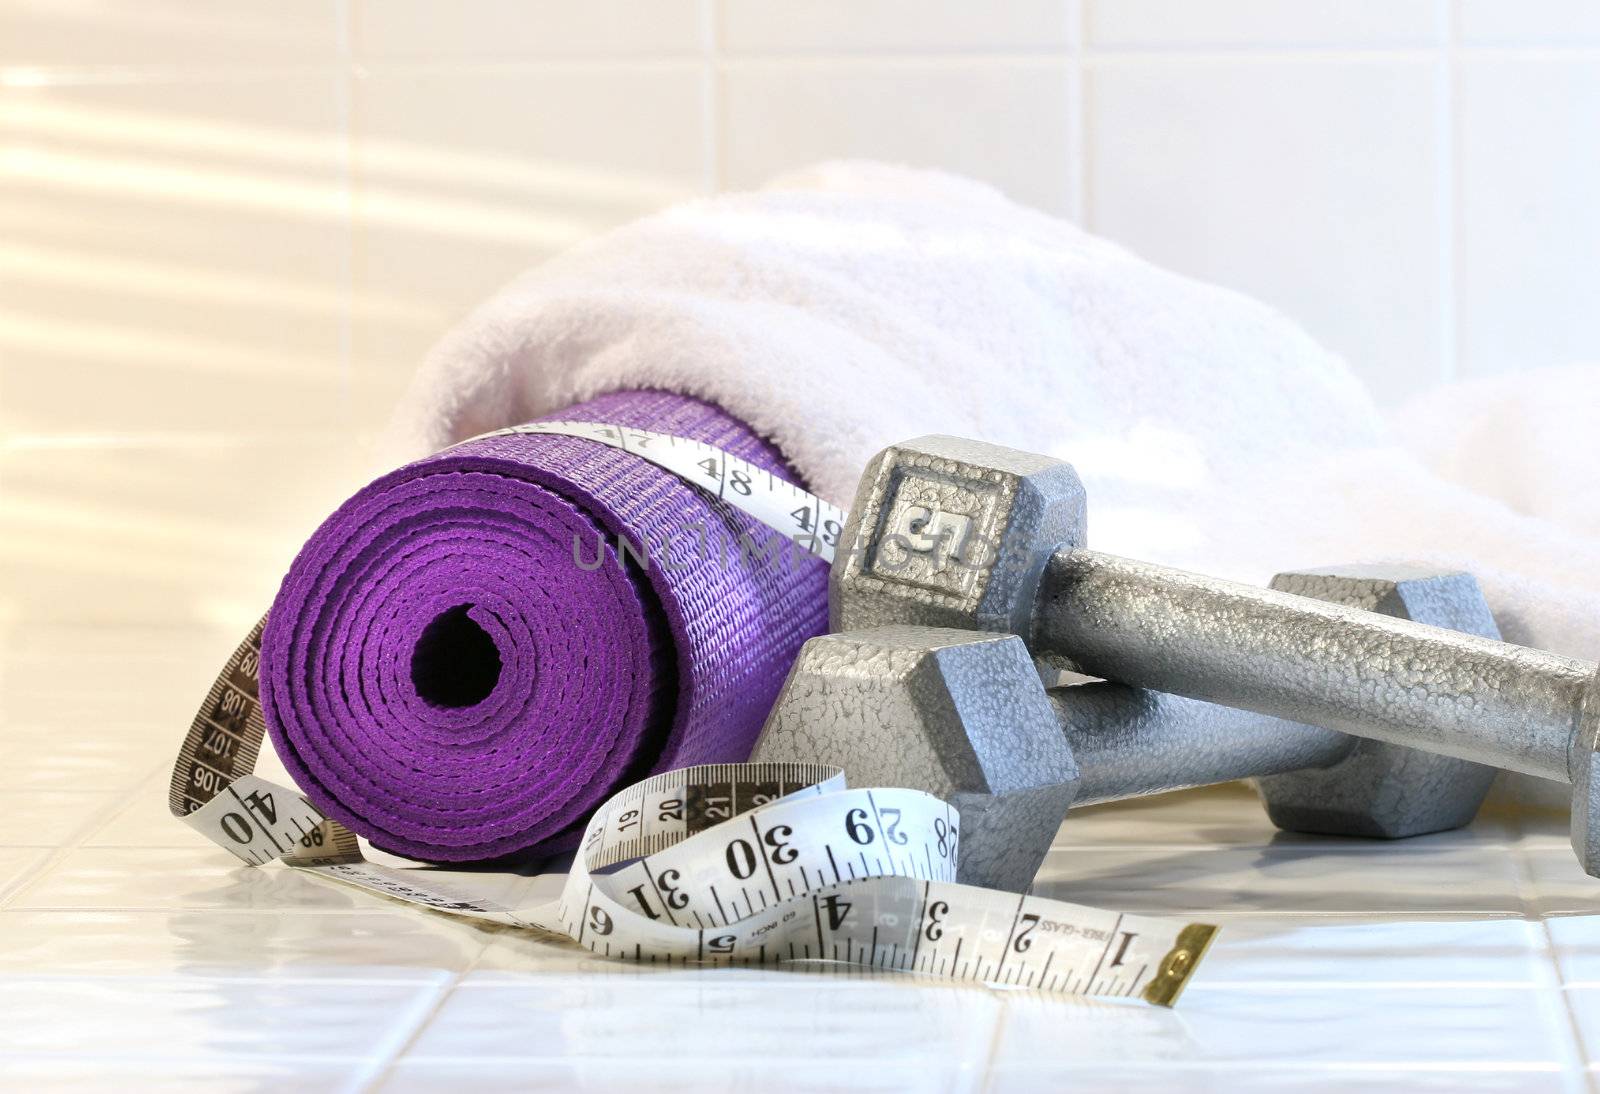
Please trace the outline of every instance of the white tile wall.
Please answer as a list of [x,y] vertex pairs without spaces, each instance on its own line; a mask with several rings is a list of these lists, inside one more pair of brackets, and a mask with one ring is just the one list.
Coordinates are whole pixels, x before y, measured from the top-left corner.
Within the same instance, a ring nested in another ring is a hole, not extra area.
[[1207,0],[1203,3],[1168,0],[1088,0],[1086,41],[1093,47],[1185,50],[1252,47],[1270,49],[1320,48],[1327,49],[1436,45],[1442,34],[1437,0]]
[[6,0],[0,9],[0,63],[70,69],[121,69],[129,79],[152,68],[164,69],[238,65],[335,64],[345,50],[347,14],[344,5],[323,0],[213,0],[201,6],[181,0],[75,0],[58,3],[51,0]]
[[356,3],[352,8],[354,53],[362,60],[452,61],[457,62],[522,61],[532,58],[608,58],[679,54],[700,55],[704,41],[702,0],[520,0],[455,0],[445,5],[432,0],[380,0]]
[[[0,0],[0,483],[16,501],[0,510],[0,560],[24,578],[0,603],[4,611],[145,618],[183,566],[242,576],[285,557],[317,508],[347,492],[365,470],[346,450],[379,428],[414,365],[441,331],[518,270],[587,235],[685,197],[747,185],[824,156],[871,156],[971,173],[1047,211],[1073,217],[1171,267],[1263,296],[1343,353],[1386,401],[1442,381],[1600,356],[1600,5],[1588,0],[956,0],[466,0],[231,0],[197,6],[172,0]],[[181,469],[196,458],[225,460],[241,483],[277,486],[263,520],[233,514],[183,484]],[[110,518],[119,563],[86,578],[70,529],[88,513]],[[87,466],[97,455],[142,470],[136,482],[110,467],[65,487],[61,468]],[[271,581],[239,576],[216,603],[245,604]]]
[[1600,199],[1600,55],[1593,53],[1473,52],[1459,61],[1458,144],[1460,282],[1459,287],[1460,372],[1470,376],[1509,371],[1529,365],[1600,359]]
[[1075,124],[1075,95],[1067,61],[1049,57],[916,59],[876,58],[734,61],[719,65],[720,180],[729,187],[753,187],[780,171],[828,157],[875,158],[958,171],[1000,183],[1016,200],[1061,212],[1071,206],[1076,176],[1068,150],[1068,135]]
[[1437,61],[1398,52],[1295,56],[1285,51],[1265,50],[1244,55],[1176,56],[1164,52],[1109,55],[1088,60],[1086,211],[1088,221],[1157,262],[1262,296],[1291,314],[1360,368],[1385,397],[1394,399],[1443,375],[1439,191],[1443,137],[1435,132]]
[[1462,41],[1478,45],[1496,46],[1519,45],[1563,47],[1600,45],[1600,6],[1589,0],[1460,0],[1460,32]]
[[[1267,297],[1338,349],[1390,399],[1439,380],[1593,356],[1600,119],[1600,8],[1587,0],[1013,0],[1000,4],[746,0],[513,0],[178,4],[0,2],[0,108],[6,184],[0,198],[3,367],[0,424],[11,433],[188,428],[201,421],[229,426],[247,404],[251,427],[269,430],[376,426],[411,365],[442,328],[516,269],[584,235],[686,195],[740,185],[824,155],[876,156],[978,174],[1032,205],[1073,216],[1171,266]],[[108,345],[126,362],[115,378],[94,372]]]
[[96,433],[126,431],[225,432],[330,427],[345,424],[349,195],[344,80],[336,71],[315,70],[290,76],[211,72],[181,77],[164,68],[127,83],[73,77],[36,86],[0,86],[0,176],[0,330],[4,391],[0,422],[9,433]]
[[1009,0],[1003,3],[976,4],[961,0],[818,0],[800,4],[769,0],[723,0],[716,4],[718,49],[726,53],[787,56],[799,53],[833,54],[867,52],[898,54],[924,52],[1032,52],[1064,49],[1077,39],[1076,5],[1055,0]]
[[353,83],[355,198],[352,233],[355,300],[375,306],[349,317],[358,407],[387,409],[427,346],[457,317],[531,263],[610,226],[706,191],[709,89],[699,61],[650,59],[496,63],[375,61],[361,66]]

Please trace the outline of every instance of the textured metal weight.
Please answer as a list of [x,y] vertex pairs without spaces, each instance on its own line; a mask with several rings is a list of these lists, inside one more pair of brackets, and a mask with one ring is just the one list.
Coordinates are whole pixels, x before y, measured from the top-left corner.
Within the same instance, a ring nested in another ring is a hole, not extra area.
[[[1253,776],[1273,823],[1290,831],[1396,839],[1453,829],[1471,821],[1497,773],[1492,767],[1169,694],[1099,682],[1051,690],[1052,699],[1082,773],[1075,803],[1081,805]],[[1471,575],[1399,567],[1350,567],[1280,574],[1272,585],[1353,607],[1480,634],[1497,634],[1491,613]]]
[[855,785],[890,785],[924,790],[950,801],[960,812],[959,881],[1020,892],[1029,886],[1071,801],[1078,778],[1078,767],[1051,709],[1035,667],[1020,638],[981,632],[914,627],[890,627],[860,634],[833,635],[812,639],[802,648],[753,753],[752,760],[797,759],[842,767]]
[[[756,760],[808,760],[839,765],[854,779],[924,789],[960,802],[966,821],[961,876],[974,883],[1020,891],[1030,884],[1069,805],[1084,805],[1257,776],[1272,820],[1292,830],[1394,838],[1455,828],[1471,819],[1495,775],[1495,770],[1242,710],[1111,683],[1085,683],[1043,691],[1020,639],[936,628],[891,627],[815,639],[804,648],[756,747]],[[1475,584],[1467,575],[1353,570],[1279,576],[1323,597],[1461,626],[1494,627]],[[1067,743],[1069,759],[1038,743],[1040,732]],[[1054,710],[1053,723],[1033,699],[1042,692]],[[1005,702],[995,702],[995,687],[1009,689]]]
[[1041,591],[1034,633],[1038,645],[1067,657],[1078,671],[1392,741],[1547,778],[1566,779],[1569,750],[1594,664],[1276,591],[1228,582],[1089,551],[1070,551],[1051,558]]
[[1600,806],[1596,756],[1600,717],[1595,664],[1296,596],[1100,554],[1084,549],[1084,493],[1069,465],[993,445],[933,436],[891,447],[872,460],[862,481],[830,580],[835,629],[906,623],[1016,631],[1034,653],[1084,673],[1573,783],[1573,847],[1589,872],[1600,876]]
[[[1257,785],[1271,820],[1280,828],[1301,832],[1395,838],[1453,829],[1471,821],[1499,770],[1495,767],[1357,735],[1346,757],[1331,767],[1298,770],[1259,779]],[[1470,574],[1394,566],[1335,568],[1278,574],[1270,587],[1365,611],[1498,640],[1499,629],[1475,579]]]

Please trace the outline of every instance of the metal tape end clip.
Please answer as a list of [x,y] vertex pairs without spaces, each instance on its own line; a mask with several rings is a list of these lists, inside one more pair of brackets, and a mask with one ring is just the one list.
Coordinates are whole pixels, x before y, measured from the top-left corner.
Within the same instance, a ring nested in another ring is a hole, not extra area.
[[1219,930],[1218,926],[1206,924],[1189,924],[1180,932],[1172,949],[1165,955],[1154,977],[1142,992],[1143,998],[1151,1004],[1170,1008],[1174,1005],[1194,971],[1214,940]]

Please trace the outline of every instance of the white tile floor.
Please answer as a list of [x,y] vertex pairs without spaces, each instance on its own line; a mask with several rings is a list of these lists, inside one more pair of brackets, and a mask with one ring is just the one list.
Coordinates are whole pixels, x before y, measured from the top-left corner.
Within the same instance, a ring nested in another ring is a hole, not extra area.
[[1225,932],[1177,1011],[1087,1002],[866,973],[634,969],[518,935],[415,911],[283,869],[245,870],[165,814],[164,770],[193,702],[234,638],[222,631],[10,626],[0,648],[0,741],[5,779],[0,814],[0,1083],[17,1088],[140,1086],[217,1091],[288,1085],[313,1090],[472,1088],[708,1091],[720,1089],[1019,1090],[1077,1086],[1099,1090],[1394,1088],[1595,1091],[1600,1076],[1600,886],[1577,870],[1558,817],[1495,811],[1464,832],[1389,846],[1277,835],[1242,787],[1084,811],[1064,827],[1039,889],[1049,895],[1134,910],[1179,911],[1223,922]]

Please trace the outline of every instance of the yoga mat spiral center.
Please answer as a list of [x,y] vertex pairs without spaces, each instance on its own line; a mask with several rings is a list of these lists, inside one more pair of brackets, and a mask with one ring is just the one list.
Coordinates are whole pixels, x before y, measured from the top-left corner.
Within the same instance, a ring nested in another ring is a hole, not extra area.
[[493,639],[471,616],[474,604],[462,604],[440,613],[424,629],[412,651],[411,678],[418,695],[435,706],[447,708],[472,707],[489,697],[499,680],[503,666],[499,651]]
[[[262,637],[262,711],[278,755],[312,804],[383,849],[430,862],[477,862],[538,857],[572,848],[589,813],[617,790],[655,771],[691,764],[744,761],[800,645],[826,628],[826,566],[806,556],[786,566],[740,550],[741,538],[764,544],[771,530],[655,464],[590,440],[560,435],[513,434],[472,440],[389,473],[358,492],[328,518],[301,550],[279,590]],[[551,416],[650,430],[705,441],[783,477],[791,476],[776,450],[717,406],[660,391],[609,394]]]

